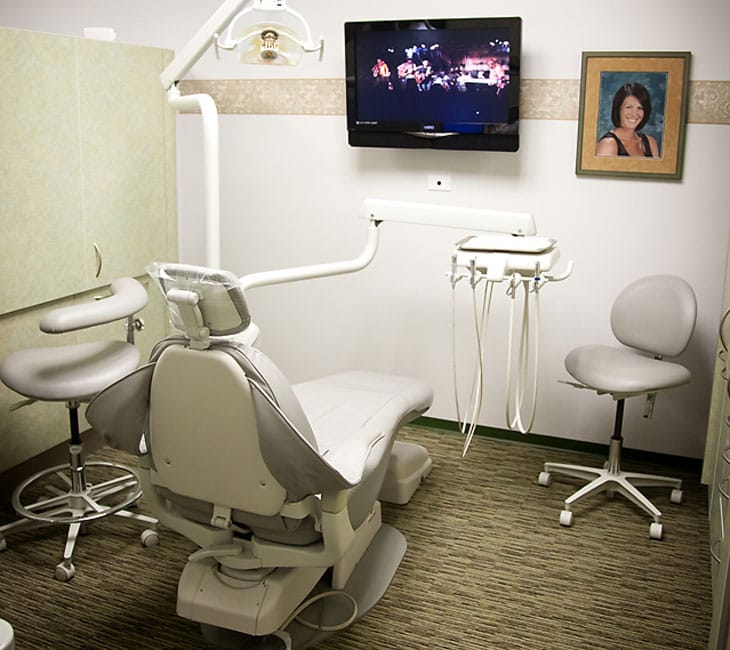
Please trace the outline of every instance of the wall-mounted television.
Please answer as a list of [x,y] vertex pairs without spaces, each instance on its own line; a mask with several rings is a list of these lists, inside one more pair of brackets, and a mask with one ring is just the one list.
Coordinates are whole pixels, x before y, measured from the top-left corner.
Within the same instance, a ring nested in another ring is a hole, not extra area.
[[519,144],[519,109],[521,18],[517,17],[470,18],[360,21],[345,23],[346,81],[348,139],[351,146],[509,151],[517,151]]

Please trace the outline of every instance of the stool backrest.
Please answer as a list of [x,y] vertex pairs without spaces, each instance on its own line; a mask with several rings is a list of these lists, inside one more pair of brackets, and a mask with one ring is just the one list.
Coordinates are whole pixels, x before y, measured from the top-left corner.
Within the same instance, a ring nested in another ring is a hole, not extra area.
[[686,349],[694,330],[697,311],[696,297],[690,285],[684,279],[671,275],[654,275],[639,279],[627,286],[619,295],[613,304],[610,321],[614,336],[623,344],[658,356],[678,356]]

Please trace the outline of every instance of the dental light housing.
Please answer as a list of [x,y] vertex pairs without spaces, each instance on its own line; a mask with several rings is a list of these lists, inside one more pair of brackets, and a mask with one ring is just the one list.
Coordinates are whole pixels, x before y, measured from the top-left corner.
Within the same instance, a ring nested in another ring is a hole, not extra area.
[[287,6],[287,0],[226,0],[200,29],[186,46],[182,48],[160,76],[163,87],[169,89],[180,81],[209,48],[213,44],[217,53],[221,50],[237,50],[239,62],[281,65],[297,65],[305,52],[319,52],[321,61],[324,45],[323,36],[316,44],[312,38],[309,26],[303,16]]

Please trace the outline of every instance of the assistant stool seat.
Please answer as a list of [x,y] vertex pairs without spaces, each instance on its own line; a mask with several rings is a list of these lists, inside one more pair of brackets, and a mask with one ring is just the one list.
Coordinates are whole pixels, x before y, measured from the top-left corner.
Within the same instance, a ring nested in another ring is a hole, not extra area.
[[649,534],[652,539],[661,539],[663,535],[660,510],[640,491],[638,487],[672,487],[670,499],[673,503],[682,503],[681,479],[621,470],[622,430],[625,398],[643,395],[647,396],[650,415],[656,393],[682,385],[691,381],[691,372],[680,364],[667,361],[662,357],[680,355],[688,344],[694,329],[696,317],[696,298],[690,286],[681,277],[658,275],[640,279],[626,287],[617,298],[611,310],[611,328],[616,339],[628,347],[601,345],[584,345],[573,350],[565,357],[565,368],[576,381],[575,387],[592,389],[599,394],[610,394],[616,401],[614,431],[610,440],[608,460],[602,469],[547,461],[538,477],[538,484],[545,486],[551,485],[551,472],[590,481],[566,499],[560,517],[560,524],[569,528],[573,520],[572,505],[579,500],[604,491],[611,497],[617,491],[652,517]]
[[[25,479],[14,491],[11,498],[13,507],[21,519],[0,527],[0,551],[7,547],[5,534],[52,524],[69,525],[62,561],[56,566],[55,577],[63,581],[69,580],[75,573],[72,557],[78,535],[86,523],[114,514],[139,521],[154,528],[157,521],[150,517],[130,512],[126,508],[136,503],[142,495],[140,482],[132,469],[117,463],[84,461],[80,435],[78,410],[82,402],[87,402],[101,390],[139,366],[140,354],[134,343],[130,319],[128,323],[128,340],[96,341],[56,347],[34,348],[14,352],[7,356],[0,367],[0,380],[11,389],[29,399],[22,406],[37,401],[64,402],[68,408],[71,434],[68,449],[69,462],[43,470]],[[147,303],[147,293],[135,279],[124,278],[111,283],[112,297],[51,311],[41,320],[41,330],[50,333],[75,330],[124,318],[129,318]],[[143,545],[156,543],[156,533],[151,529],[143,533]]]
[[0,378],[8,387],[30,399],[41,401],[88,401],[103,388],[119,378],[120,372],[127,373],[135,369],[139,363],[140,355],[136,347],[122,340],[93,342],[54,348],[35,348],[14,352],[6,357],[0,370]]

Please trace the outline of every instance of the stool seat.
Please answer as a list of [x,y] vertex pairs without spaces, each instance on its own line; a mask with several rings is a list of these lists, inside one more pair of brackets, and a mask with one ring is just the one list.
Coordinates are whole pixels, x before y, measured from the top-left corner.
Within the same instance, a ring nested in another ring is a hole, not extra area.
[[690,371],[682,365],[642,355],[631,349],[605,345],[585,345],[572,350],[565,359],[565,366],[568,372],[581,383],[599,392],[630,395],[654,392],[688,383],[692,377]]
[[136,368],[141,355],[134,345],[121,341],[96,341],[61,347],[33,348],[15,352],[8,355],[0,367],[0,380],[11,389],[29,398],[45,401],[88,401],[99,391]]

